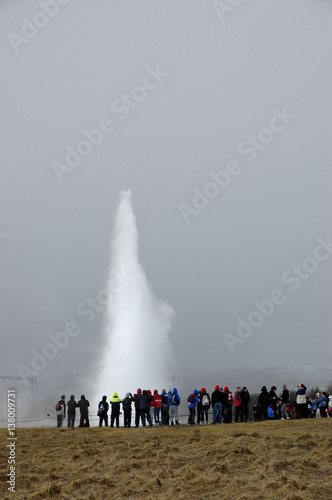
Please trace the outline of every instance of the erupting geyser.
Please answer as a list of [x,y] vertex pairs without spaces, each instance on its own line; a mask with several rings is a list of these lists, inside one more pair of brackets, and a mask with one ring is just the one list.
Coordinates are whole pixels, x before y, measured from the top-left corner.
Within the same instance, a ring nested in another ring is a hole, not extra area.
[[109,399],[113,391],[117,391],[120,397],[124,397],[126,392],[135,392],[138,387],[152,390],[166,388],[170,385],[173,369],[173,360],[169,338],[169,334],[174,313],[172,308],[167,302],[159,300],[154,293],[138,259],[138,233],[136,225],[136,218],[132,208],[131,199],[131,191],[121,191],[116,217],[111,249],[112,253],[108,289],[108,301],[106,309],[104,338],[105,345],[102,357],[100,361],[100,377],[97,386],[97,390],[100,395],[105,394]]

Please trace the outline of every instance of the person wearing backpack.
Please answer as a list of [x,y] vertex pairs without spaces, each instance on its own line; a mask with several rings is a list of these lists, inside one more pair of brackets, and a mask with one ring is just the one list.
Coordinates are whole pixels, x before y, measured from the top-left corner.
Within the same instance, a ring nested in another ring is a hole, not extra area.
[[205,424],[208,425],[208,412],[210,408],[211,402],[209,394],[207,393],[205,388],[203,387],[202,386],[200,393],[200,397],[199,397],[201,405],[200,412],[200,422],[201,420],[203,424],[204,422],[204,416],[205,418]]
[[88,409],[90,405],[89,401],[85,398],[85,395],[81,395],[81,399],[78,403],[78,407],[80,408],[80,423],[79,427],[90,427],[88,414],[89,416],[89,411]]
[[127,393],[126,392],[125,397],[122,401],[122,405],[124,414],[124,427],[131,427],[131,419],[132,409],[131,404],[134,400],[131,393]]
[[196,404],[200,402],[198,395],[199,394],[197,389],[195,389],[192,394],[189,395],[187,399],[188,403],[189,412],[188,423],[190,425],[194,425],[195,423],[195,414]]
[[109,406],[107,402],[107,398],[106,395],[104,395],[98,405],[98,410],[97,414],[99,417],[99,427],[102,427],[103,420],[106,426],[108,426],[108,412]]
[[152,421],[150,415],[150,404],[153,399],[152,394],[150,397],[149,395],[147,391],[148,390],[143,390],[143,392],[139,397],[139,402],[141,415],[141,419],[143,427],[146,427],[146,420],[148,421],[149,425],[149,426],[153,426]]
[[161,412],[162,412],[161,416],[162,420],[162,425],[169,425],[169,405],[168,396],[165,389],[163,389],[161,393],[162,408]]
[[178,410],[180,403],[180,397],[176,388],[174,388],[172,392],[168,397],[169,403],[169,413],[171,424],[172,425],[174,425],[174,419],[176,425],[179,425],[178,414]]
[[74,427],[76,414],[76,407],[78,406],[75,400],[75,396],[71,394],[70,399],[67,403],[67,413],[68,419],[67,426],[70,427]]
[[57,418],[57,426],[58,428],[62,427],[64,418],[65,418],[66,414],[66,410],[65,395],[62,395],[60,400],[59,400],[55,406]]

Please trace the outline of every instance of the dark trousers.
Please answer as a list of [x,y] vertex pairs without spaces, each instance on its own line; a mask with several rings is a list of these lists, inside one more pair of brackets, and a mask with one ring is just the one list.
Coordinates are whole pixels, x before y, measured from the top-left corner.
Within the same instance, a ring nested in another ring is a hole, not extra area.
[[101,427],[104,420],[104,422],[105,426],[108,426],[108,417],[107,413],[103,413],[102,415],[99,415],[99,427]]
[[131,410],[124,410],[124,427],[130,427],[131,425]]
[[119,417],[120,413],[119,411],[117,412],[112,411],[111,416],[111,427],[114,427],[114,422],[116,422],[116,427],[119,427]]
[[72,415],[68,415],[67,418],[68,416],[67,426],[70,427],[74,427],[75,421],[75,417],[76,415],[74,414]]
[[[205,421],[208,422],[208,408],[201,408],[200,413],[200,421],[204,422],[204,417],[205,419]],[[198,424],[198,421],[197,422]]]
[[241,419],[242,410],[242,406],[234,406],[234,411],[235,423],[238,423]]
[[321,406],[320,409],[320,414],[322,418],[328,417],[327,416],[326,409],[328,408],[324,405],[325,406]]
[[60,427],[62,427],[63,423],[63,417],[64,419],[63,415],[57,415],[57,425],[58,429]]
[[142,425],[145,426],[146,426],[146,419],[151,427],[152,425],[152,423],[150,415],[150,408],[143,408],[139,411],[141,411],[141,415]]
[[135,426],[137,427],[139,426],[140,416],[140,409],[135,406]]
[[159,407],[154,407],[154,418],[156,423],[160,423],[160,412],[161,408]]
[[224,423],[231,423],[232,421],[232,406],[228,407],[228,406],[223,405],[223,413]]
[[242,405],[241,421],[244,422],[248,422],[249,410],[249,405]]
[[189,413],[188,424],[192,425],[195,424],[195,408],[193,408],[189,407]]
[[89,421],[88,414],[83,413],[85,414],[81,414],[80,419],[80,423],[79,427],[89,427],[90,425],[89,426]]
[[162,406],[162,425],[169,425],[169,406]]

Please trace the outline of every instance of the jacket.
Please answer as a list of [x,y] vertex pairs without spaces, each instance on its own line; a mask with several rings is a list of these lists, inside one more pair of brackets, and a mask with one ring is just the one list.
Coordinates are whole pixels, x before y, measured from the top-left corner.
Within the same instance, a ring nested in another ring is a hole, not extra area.
[[194,396],[195,394],[195,399],[192,403],[188,403],[188,407],[191,408],[196,408],[196,404],[200,401],[198,397],[198,391],[196,388],[193,392]]
[[180,404],[180,397],[176,388],[174,388],[171,394],[168,396],[169,406],[179,406]]

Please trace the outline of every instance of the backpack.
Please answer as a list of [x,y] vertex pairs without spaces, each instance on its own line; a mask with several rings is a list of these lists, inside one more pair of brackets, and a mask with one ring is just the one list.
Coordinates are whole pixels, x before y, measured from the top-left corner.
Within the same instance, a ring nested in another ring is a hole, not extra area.
[[62,410],[62,404],[60,400],[55,406],[56,411],[58,411]]
[[204,406],[208,406],[209,404],[209,399],[207,395],[208,394],[204,394],[202,398],[202,405]]
[[189,403],[193,403],[195,400],[195,396],[194,394],[190,394],[187,399],[187,400]]
[[233,397],[231,393],[228,393],[227,399],[227,403],[232,403],[233,401]]

